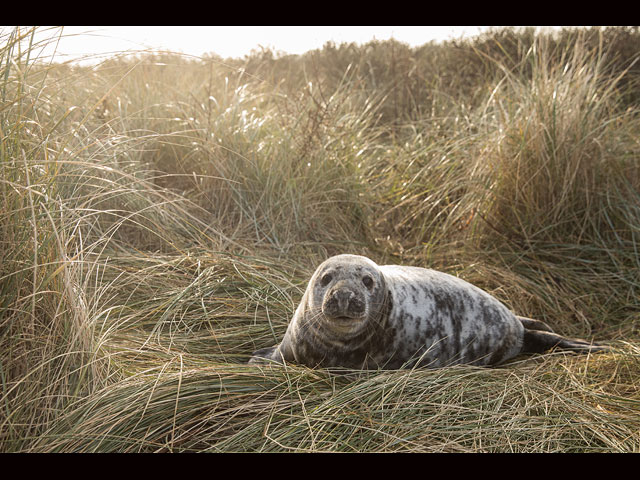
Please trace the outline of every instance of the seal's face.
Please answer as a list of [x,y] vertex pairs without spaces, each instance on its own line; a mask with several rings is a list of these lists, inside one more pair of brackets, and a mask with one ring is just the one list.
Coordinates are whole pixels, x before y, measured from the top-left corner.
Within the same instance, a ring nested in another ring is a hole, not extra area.
[[363,328],[370,319],[377,318],[385,296],[385,290],[384,279],[376,264],[367,258],[355,255],[339,255],[330,258],[320,265],[314,274],[310,283],[311,289],[309,293],[309,307],[315,312],[320,312],[325,327],[335,331],[353,332]]

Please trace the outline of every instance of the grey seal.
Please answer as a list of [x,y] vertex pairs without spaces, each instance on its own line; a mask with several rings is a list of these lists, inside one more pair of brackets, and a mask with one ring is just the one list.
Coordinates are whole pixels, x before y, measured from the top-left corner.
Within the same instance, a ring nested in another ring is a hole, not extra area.
[[435,270],[417,267],[392,265],[380,266],[365,256],[343,254],[326,259],[315,271],[280,344],[255,351],[248,363],[290,362],[310,367],[362,369],[393,369],[419,367],[436,368],[459,364],[482,366],[497,365],[521,354],[545,352],[553,347],[581,352],[605,351],[607,347],[558,335],[544,322],[515,315],[501,302],[483,290],[457,277]]

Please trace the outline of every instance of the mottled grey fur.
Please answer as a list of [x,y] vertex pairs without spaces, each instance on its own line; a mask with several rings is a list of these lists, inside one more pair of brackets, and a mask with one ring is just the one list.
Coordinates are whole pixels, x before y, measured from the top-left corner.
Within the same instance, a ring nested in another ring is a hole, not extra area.
[[597,351],[606,348],[578,340],[571,340],[557,335],[543,322],[514,315],[508,308],[489,294],[469,283],[449,274],[423,268],[391,265],[379,266],[366,257],[354,255],[338,255],[323,262],[314,273],[281,343],[255,352],[249,363],[281,362],[285,361],[315,367],[342,367],[358,369],[393,369],[416,366],[433,368],[461,364],[485,366],[499,364],[522,353],[539,353],[555,347],[579,351]]

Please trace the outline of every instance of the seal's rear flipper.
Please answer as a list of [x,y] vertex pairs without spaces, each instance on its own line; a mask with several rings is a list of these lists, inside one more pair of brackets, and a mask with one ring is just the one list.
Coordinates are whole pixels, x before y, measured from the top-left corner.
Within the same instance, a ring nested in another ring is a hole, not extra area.
[[579,352],[588,352],[611,351],[609,347],[585,341],[584,340],[570,339],[548,331],[532,330],[525,329],[521,353],[542,353],[555,347],[557,348]]
[[526,329],[553,332],[550,326],[543,322],[542,321],[520,316],[515,316],[523,325]]

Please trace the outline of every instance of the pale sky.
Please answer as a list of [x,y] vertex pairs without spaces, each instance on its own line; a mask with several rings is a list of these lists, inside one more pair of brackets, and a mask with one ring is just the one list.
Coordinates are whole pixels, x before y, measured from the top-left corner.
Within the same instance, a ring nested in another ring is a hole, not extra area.
[[102,60],[106,54],[150,49],[167,50],[198,56],[211,51],[225,58],[230,57],[240,58],[261,46],[293,54],[300,54],[312,49],[321,48],[326,42],[331,40],[338,44],[345,42],[365,43],[373,39],[384,40],[392,38],[416,47],[432,40],[438,41],[475,35],[490,27],[484,26],[187,26],[65,26],[63,36],[58,45],[56,59],[60,61],[87,56],[100,56],[92,61]]
[[[164,50],[196,56],[214,52],[224,58],[241,58],[250,53],[252,49],[269,48],[291,54],[299,54],[322,47],[328,40],[338,44],[345,42],[365,43],[375,39],[382,40],[393,38],[414,47],[422,45],[432,40],[440,41],[474,36],[492,27],[486,26],[64,26],[63,34],[58,43],[54,61],[79,60],[83,63],[96,63],[114,54],[154,50]],[[50,38],[53,33],[59,33],[59,27],[38,27],[36,40]],[[50,45],[40,53],[40,59],[44,59],[54,51]],[[0,27],[0,33],[5,34],[15,27]],[[544,26],[537,29],[558,29],[558,26]]]

